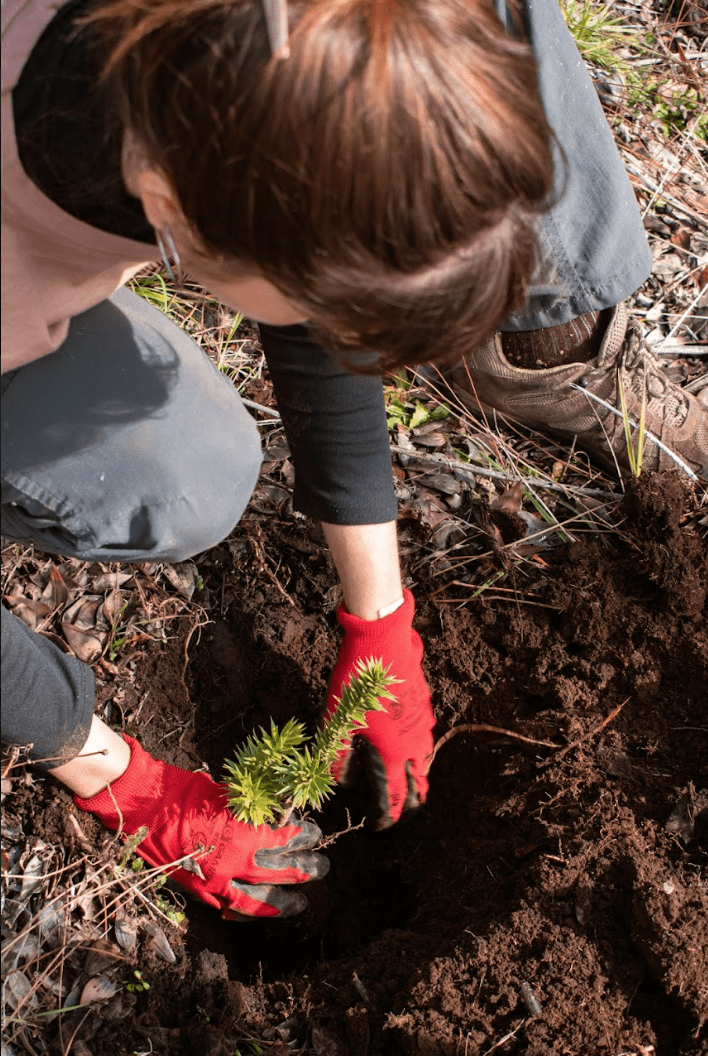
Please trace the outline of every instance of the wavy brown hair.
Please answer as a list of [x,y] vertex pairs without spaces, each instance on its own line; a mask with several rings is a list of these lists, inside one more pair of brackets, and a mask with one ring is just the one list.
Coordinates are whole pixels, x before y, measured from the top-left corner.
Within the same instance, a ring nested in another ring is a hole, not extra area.
[[290,57],[282,61],[270,55],[262,4],[256,0],[97,0],[88,19],[106,58],[104,80],[123,117],[152,163],[172,182],[185,216],[206,249],[263,275],[306,309],[321,339],[355,359],[356,350],[374,350],[379,369],[463,354],[488,337],[523,302],[535,255],[534,219],[547,207],[553,184],[552,135],[541,107],[531,47],[506,33],[489,0],[290,0]]

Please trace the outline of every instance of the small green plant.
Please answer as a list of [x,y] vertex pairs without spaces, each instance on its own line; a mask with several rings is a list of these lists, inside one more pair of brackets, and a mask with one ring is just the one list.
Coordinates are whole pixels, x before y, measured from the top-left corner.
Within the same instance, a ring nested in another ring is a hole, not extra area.
[[111,622],[111,625],[107,650],[108,659],[112,663],[115,661],[121,649],[126,643],[128,639],[128,622],[122,623],[120,618],[126,611],[130,602],[126,599],[121,605]]
[[414,429],[430,421],[438,421],[446,419],[450,413],[449,407],[443,403],[433,406],[429,406],[416,399],[410,400],[409,393],[412,383],[404,369],[393,376],[393,385],[385,389],[385,399],[388,429],[392,429],[400,425],[407,429]]
[[414,400],[412,403],[389,394],[386,401],[387,419],[388,428],[392,429],[399,425],[407,429],[414,429],[430,421],[438,421],[446,419],[450,413],[449,409],[446,405],[442,404],[432,409],[418,400]]
[[[123,847],[121,856],[116,868],[118,873],[121,873],[127,866],[138,845],[147,837],[149,830],[147,826],[141,826],[136,833],[126,838]],[[137,871],[133,862],[130,867],[133,871]],[[142,862],[141,858],[137,860]]]
[[133,980],[125,982],[125,988],[128,992],[135,993],[139,993],[147,991],[150,989],[150,984],[145,980],[143,980],[141,972],[136,969],[132,972]]
[[173,295],[169,289],[161,272],[154,272],[148,275],[138,275],[129,280],[128,286],[143,299],[166,313],[168,313]]
[[705,140],[708,129],[708,114],[704,113],[703,100],[695,87],[688,87],[666,78],[659,80],[650,77],[645,83],[634,85],[628,94],[627,105],[632,108],[642,105],[649,109],[653,125],[660,128],[664,136],[668,138],[676,134],[687,132],[692,133],[697,139]]
[[619,376],[618,381],[619,396],[629,464],[631,474],[636,478],[640,476],[643,462],[646,434],[646,389],[643,390],[639,421],[637,425],[637,438],[635,447],[632,437],[632,423],[628,413],[625,393],[621,378]]
[[372,659],[357,662],[354,675],[344,688],[336,709],[312,741],[308,738],[303,723],[290,719],[281,730],[271,719],[271,728],[249,738],[234,760],[225,762],[225,781],[229,806],[238,820],[257,826],[269,822],[284,825],[294,809],[319,808],[335,786],[331,768],[342,745],[356,731],[366,727],[366,712],[385,708],[378,698],[395,699],[388,687],[399,681],[388,675],[381,661]]

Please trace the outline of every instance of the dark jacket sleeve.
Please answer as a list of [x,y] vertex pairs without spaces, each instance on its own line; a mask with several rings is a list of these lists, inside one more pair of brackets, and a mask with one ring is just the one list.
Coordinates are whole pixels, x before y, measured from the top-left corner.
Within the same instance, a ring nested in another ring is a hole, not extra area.
[[314,342],[305,326],[275,327],[261,324],[261,338],[278,405],[283,421],[296,473],[294,507],[314,519],[336,524],[372,524],[396,520],[397,513],[381,378],[351,374],[330,354]]

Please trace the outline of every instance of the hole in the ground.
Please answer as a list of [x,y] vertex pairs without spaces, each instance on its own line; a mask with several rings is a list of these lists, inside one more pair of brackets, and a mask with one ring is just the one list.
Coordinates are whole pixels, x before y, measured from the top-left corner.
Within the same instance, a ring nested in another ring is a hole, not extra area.
[[664,1056],[677,1056],[682,1050],[684,1043],[696,1028],[697,1022],[686,1014],[676,999],[667,994],[663,986],[651,976],[647,976],[642,982],[635,995],[628,1010],[636,1019],[648,1021],[656,1034],[658,1041],[657,1051]]
[[385,834],[362,829],[348,833],[347,798],[353,825],[358,823],[350,797],[342,795],[328,805],[318,820],[325,833],[343,832],[342,836],[325,850],[332,864],[328,877],[306,889],[310,904],[304,913],[288,920],[245,923],[224,922],[211,910],[192,903],[189,908],[190,943],[194,950],[205,948],[226,956],[231,977],[249,981],[259,977],[268,982],[295,972],[305,972],[319,961],[349,956],[364,948],[387,929],[406,927],[417,909],[412,885],[401,877],[409,839],[415,838],[415,822]]

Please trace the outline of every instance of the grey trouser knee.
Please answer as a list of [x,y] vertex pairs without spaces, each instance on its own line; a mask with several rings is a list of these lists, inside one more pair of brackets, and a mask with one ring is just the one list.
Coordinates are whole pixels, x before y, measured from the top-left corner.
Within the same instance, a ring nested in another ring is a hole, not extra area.
[[[227,535],[238,521],[255,487],[261,459],[258,431],[230,382],[219,373],[188,335],[157,310],[126,289],[73,320],[65,343],[54,353],[2,377],[2,534],[12,539],[36,543],[42,550],[97,561],[178,560],[206,549]],[[3,663],[2,738],[14,744],[34,743],[31,757],[51,769],[79,753],[89,733],[93,710],[94,681],[91,669],[28,628],[2,608]]]
[[[524,22],[537,59],[540,89],[546,115],[557,138],[557,203],[537,224],[541,258],[524,307],[506,320],[502,330],[513,331],[537,329],[563,323],[586,312],[611,307],[630,296],[650,275],[652,260],[636,198],[592,82],[563,17],[558,0],[523,0]],[[511,26],[504,0],[497,0],[497,8]]]
[[84,559],[101,561],[180,560],[206,549],[225,537],[238,521],[255,487],[261,459],[258,431],[229,380],[219,373],[193,340],[164,314],[124,288],[107,301],[73,319],[66,341],[56,352],[15,371],[4,383],[2,399],[2,533],[9,538],[36,543],[43,550]]

